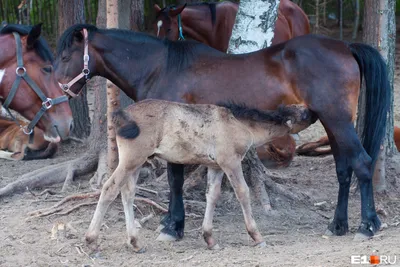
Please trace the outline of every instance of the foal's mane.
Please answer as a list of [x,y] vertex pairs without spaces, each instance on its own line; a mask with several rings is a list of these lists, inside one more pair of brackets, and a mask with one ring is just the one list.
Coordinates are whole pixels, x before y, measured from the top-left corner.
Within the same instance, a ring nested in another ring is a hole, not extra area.
[[[208,6],[211,14],[211,19],[212,25],[215,25],[216,19],[216,3],[214,2],[208,3],[210,2],[201,2],[199,3],[190,3],[186,5],[187,7],[198,6]],[[165,14],[165,12],[168,13],[168,12],[171,8],[175,8],[178,6],[174,5],[170,5],[160,10],[159,14],[156,15],[158,16],[161,14]],[[166,16],[168,16],[167,14]]]
[[[89,41],[92,39],[95,33],[99,33],[121,40],[125,43],[133,43],[140,44],[141,48],[141,53],[146,54],[154,53],[154,47],[145,44],[154,44],[162,46],[168,49],[167,67],[178,70],[187,66],[193,62],[193,52],[194,48],[199,46],[198,42],[193,41],[179,42],[170,41],[167,39],[160,40],[154,36],[144,33],[121,29],[100,29],[93,25],[89,24],[76,24],[67,29],[60,38],[57,45],[57,56],[60,56],[63,51],[71,48],[73,44],[76,33],[82,31],[85,27],[88,31],[88,37]],[[204,45],[200,45],[202,47],[207,47]]]
[[226,108],[230,110],[234,117],[240,119],[261,122],[272,122],[276,124],[283,124],[287,121],[287,116],[293,115],[293,112],[288,109],[283,105],[280,105],[277,110],[265,111],[249,107],[244,104],[239,104],[232,102],[220,102],[216,105]]
[[[53,62],[53,55],[51,50],[48,44],[44,38],[40,36],[38,40],[35,42],[34,47],[35,50],[42,60],[46,61]],[[16,32],[23,36],[28,35],[32,28],[33,27],[28,25],[12,24],[8,24],[1,28],[0,29],[0,35],[7,34],[11,34],[14,32]]]

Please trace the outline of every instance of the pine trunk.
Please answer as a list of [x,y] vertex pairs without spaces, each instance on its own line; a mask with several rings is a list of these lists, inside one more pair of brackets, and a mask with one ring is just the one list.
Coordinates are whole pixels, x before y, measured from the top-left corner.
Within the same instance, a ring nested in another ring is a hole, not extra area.
[[[386,190],[385,168],[385,160],[386,156],[390,156],[397,151],[393,139],[394,128],[393,105],[393,94],[394,90],[393,85],[394,81],[395,39],[396,32],[395,15],[395,4],[396,0],[365,0],[364,13],[364,18],[363,27],[363,42],[364,42],[376,48],[382,55],[387,64],[388,70],[388,75],[390,83],[390,89],[392,92],[392,96],[389,113],[387,120],[386,138],[382,146],[381,152],[376,163],[374,176],[373,178],[374,188],[377,193],[382,192]],[[357,128],[359,135],[363,125],[365,109],[365,90],[362,88],[359,101],[359,109],[357,121]]]
[[[68,28],[73,25],[79,23],[85,23],[84,6],[84,0],[59,0],[58,3],[59,16],[58,31],[58,37]],[[74,128],[71,135],[81,138],[87,138],[90,133],[90,121],[88,104],[87,99],[87,92],[86,88],[83,89],[81,97],[71,99],[69,102],[72,110],[74,122]]]
[[130,25],[130,29],[136,31],[143,31],[144,29],[144,0],[132,0],[131,3],[131,7],[130,5],[131,10]]
[[[118,151],[116,141],[116,136],[114,128],[112,121],[112,113],[120,107],[119,90],[111,81],[107,81],[107,136],[108,140],[107,144],[108,150],[107,154],[108,174],[111,175],[117,167],[118,161]],[[107,28],[118,28],[118,0],[107,0]]]

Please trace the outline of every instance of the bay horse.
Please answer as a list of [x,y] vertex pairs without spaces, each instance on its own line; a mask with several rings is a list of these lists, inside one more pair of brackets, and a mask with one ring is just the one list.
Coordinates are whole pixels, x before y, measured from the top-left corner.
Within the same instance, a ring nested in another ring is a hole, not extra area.
[[[380,227],[381,223],[376,213],[372,187],[372,175],[381,143],[385,135],[386,118],[391,94],[388,81],[386,64],[377,50],[366,44],[349,43],[318,35],[305,35],[294,38],[286,42],[251,53],[234,55],[224,53],[198,42],[193,41],[177,42],[159,39],[147,34],[118,29],[99,29],[93,25],[77,24],[67,29],[59,39],[57,47],[57,57],[54,65],[56,77],[65,93],[71,96],[78,95],[87,80],[94,76],[102,76],[110,80],[136,102],[149,98],[196,104],[213,104],[223,101],[231,100],[237,103],[244,103],[260,110],[274,109],[281,104],[305,104],[322,123],[328,135],[333,151],[339,185],[338,201],[334,217],[327,230],[336,235],[343,235],[348,232],[348,204],[349,190],[353,169],[359,180],[361,197],[361,222],[357,233],[361,235],[372,236]],[[172,164],[168,165],[168,178],[171,191],[168,214],[162,221],[162,233],[176,239],[183,236],[185,214],[182,193],[184,164]],[[355,118],[362,76],[365,78],[367,99],[363,143],[359,140],[353,125]]]
[[[170,40],[182,40],[186,38],[192,39],[206,44],[222,52],[227,52],[229,43],[239,6],[239,4],[228,1],[224,1],[216,3],[202,3],[186,4],[177,6],[173,5],[161,9],[156,3],[154,9],[156,13],[156,18],[153,24],[153,33],[160,38],[167,38]],[[301,8],[296,4],[289,0],[281,0],[278,9],[278,16],[275,24],[274,37],[271,44],[274,45],[286,41],[292,38],[310,33],[310,24],[307,16]]]
[[[161,9],[156,3],[154,7],[156,14],[156,18],[153,24],[153,33],[160,38],[167,38],[170,40],[183,40],[187,38],[199,41],[223,52],[227,51],[239,4],[228,1],[215,3],[201,3],[187,4],[176,6],[172,5]],[[307,16],[299,6],[289,0],[281,0],[278,9],[278,16],[275,24],[274,37],[272,40],[272,45],[287,41],[292,38],[310,33],[310,24]],[[277,139],[270,144],[261,146],[256,149],[258,156],[266,167],[273,168],[288,167],[296,153],[296,141],[289,135]]]
[[34,130],[35,134],[32,141],[29,136],[25,134],[19,126],[20,125],[24,127],[28,125],[28,123],[18,119],[19,125],[15,123],[12,119],[0,116],[0,158],[11,160],[33,160],[50,158],[58,151],[58,143],[52,143],[45,140],[43,131],[35,126]]
[[48,142],[57,142],[68,137],[72,123],[72,113],[67,98],[60,90],[54,75],[52,66],[53,60],[53,55],[47,43],[41,36],[41,24],[33,26],[6,24],[0,30],[0,103],[13,119],[16,124],[19,123],[9,111],[9,108],[14,110],[31,122],[25,126],[19,125],[25,134],[31,135],[35,127],[43,131],[44,137]]
[[144,249],[138,244],[138,233],[134,224],[134,212],[133,208],[136,184],[141,167],[149,157],[156,156],[170,162],[181,164],[200,164],[208,167],[207,184],[207,200],[205,214],[203,222],[203,237],[209,249],[218,249],[219,247],[212,235],[212,224],[216,203],[219,197],[224,172],[229,180],[240,203],[248,233],[258,246],[266,246],[262,236],[253,217],[251,207],[249,189],[244,179],[241,162],[249,149],[270,142],[275,138],[292,132],[296,132],[311,124],[312,116],[308,109],[299,105],[281,107],[275,111],[263,111],[232,103],[220,103],[219,106],[207,104],[185,104],[161,100],[148,99],[139,102],[113,114],[113,121],[117,135],[116,139],[119,157],[119,163],[115,171],[102,187],[100,198],[85,238],[87,244],[97,246],[97,242],[103,220],[109,206],[121,192],[122,201],[125,215],[128,240],[127,244],[132,247],[135,252],[140,252]]
[[[327,136],[325,136],[314,142],[307,143],[300,146],[296,149],[296,153],[300,155],[307,156],[316,156],[327,155],[332,154],[330,147],[323,148],[324,146],[328,146],[330,145],[329,140]],[[400,128],[398,127],[394,127],[394,141],[397,149],[400,153]]]

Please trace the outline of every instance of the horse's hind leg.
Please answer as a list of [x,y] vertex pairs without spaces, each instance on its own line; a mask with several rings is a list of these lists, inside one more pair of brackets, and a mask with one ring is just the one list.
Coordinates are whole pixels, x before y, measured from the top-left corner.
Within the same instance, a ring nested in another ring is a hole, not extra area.
[[122,187],[121,192],[121,196],[124,209],[126,224],[127,233],[128,239],[127,244],[132,247],[134,251],[139,253],[145,251],[138,245],[138,232],[134,222],[134,212],[133,207],[137,180],[140,172],[140,168],[137,168],[133,173],[133,174],[128,180]]
[[94,247],[97,246],[96,242],[98,238],[103,219],[109,206],[115,199],[120,191],[122,187],[132,175],[135,170],[142,165],[138,164],[134,165],[129,165],[133,168],[126,168],[128,167],[125,161],[120,159],[119,165],[111,176],[102,187],[101,194],[94,214],[92,220],[85,237],[87,244],[91,244],[94,243]]
[[250,201],[250,196],[249,189],[245,181],[243,174],[242,166],[240,161],[231,161],[228,166],[221,166],[228,178],[235,192],[236,196],[240,203],[242,209],[247,230],[249,234],[255,242],[257,246],[263,247],[265,244],[264,240],[257,227],[257,225],[253,217],[252,212]]
[[360,183],[361,201],[361,224],[358,230],[358,235],[369,236],[373,236],[376,231],[379,230],[381,224],[376,212],[375,208],[372,184],[372,161],[370,157],[366,152],[360,142],[353,126],[350,122],[343,125],[336,125],[332,128],[326,130],[333,136],[334,141],[330,140],[335,158],[338,178],[340,183],[338,199],[338,204],[336,209],[334,221],[329,225],[329,230],[336,234],[343,234],[347,227],[347,207],[350,183],[351,169],[353,169]]
[[207,191],[206,195],[207,201],[205,213],[202,227],[203,229],[203,236],[206,243],[209,249],[219,249],[219,247],[215,240],[212,236],[212,230],[213,226],[212,224],[216,203],[219,198],[221,190],[221,184],[224,173],[221,169],[214,169],[209,166],[207,176]]

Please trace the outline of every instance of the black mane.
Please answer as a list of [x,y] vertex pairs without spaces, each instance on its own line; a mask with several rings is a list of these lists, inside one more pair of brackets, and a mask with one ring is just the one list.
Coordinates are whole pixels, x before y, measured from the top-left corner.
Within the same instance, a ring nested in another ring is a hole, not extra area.
[[[48,44],[44,38],[40,36],[38,40],[34,43],[34,48],[38,54],[44,61],[48,61],[53,62],[53,55],[50,48]],[[32,28],[33,27],[28,25],[12,24],[8,24],[1,28],[0,29],[0,34],[11,34],[14,32],[16,32],[23,36],[28,35]]]
[[254,121],[261,122],[271,122],[277,124],[284,124],[287,120],[288,116],[294,115],[292,110],[288,109],[283,105],[280,105],[277,110],[264,111],[249,107],[244,104],[239,104],[231,102],[220,102],[216,105],[229,109],[236,118],[241,119]]
[[[67,29],[61,36],[57,45],[57,56],[60,56],[63,51],[68,49],[72,46],[76,32],[80,32],[85,27],[88,31],[89,42],[93,37],[96,32],[117,39],[121,40],[125,43],[130,42],[140,44],[142,49],[141,54],[149,54],[154,53],[154,47],[150,46],[146,46],[146,44],[155,44],[168,48],[167,68],[171,68],[179,70],[186,67],[192,63],[194,59],[194,49],[199,46],[199,43],[195,41],[176,42],[165,39],[161,40],[151,35],[144,33],[121,29],[100,29],[93,25],[87,24],[77,24]],[[200,45],[202,47],[207,47],[204,45]]]

